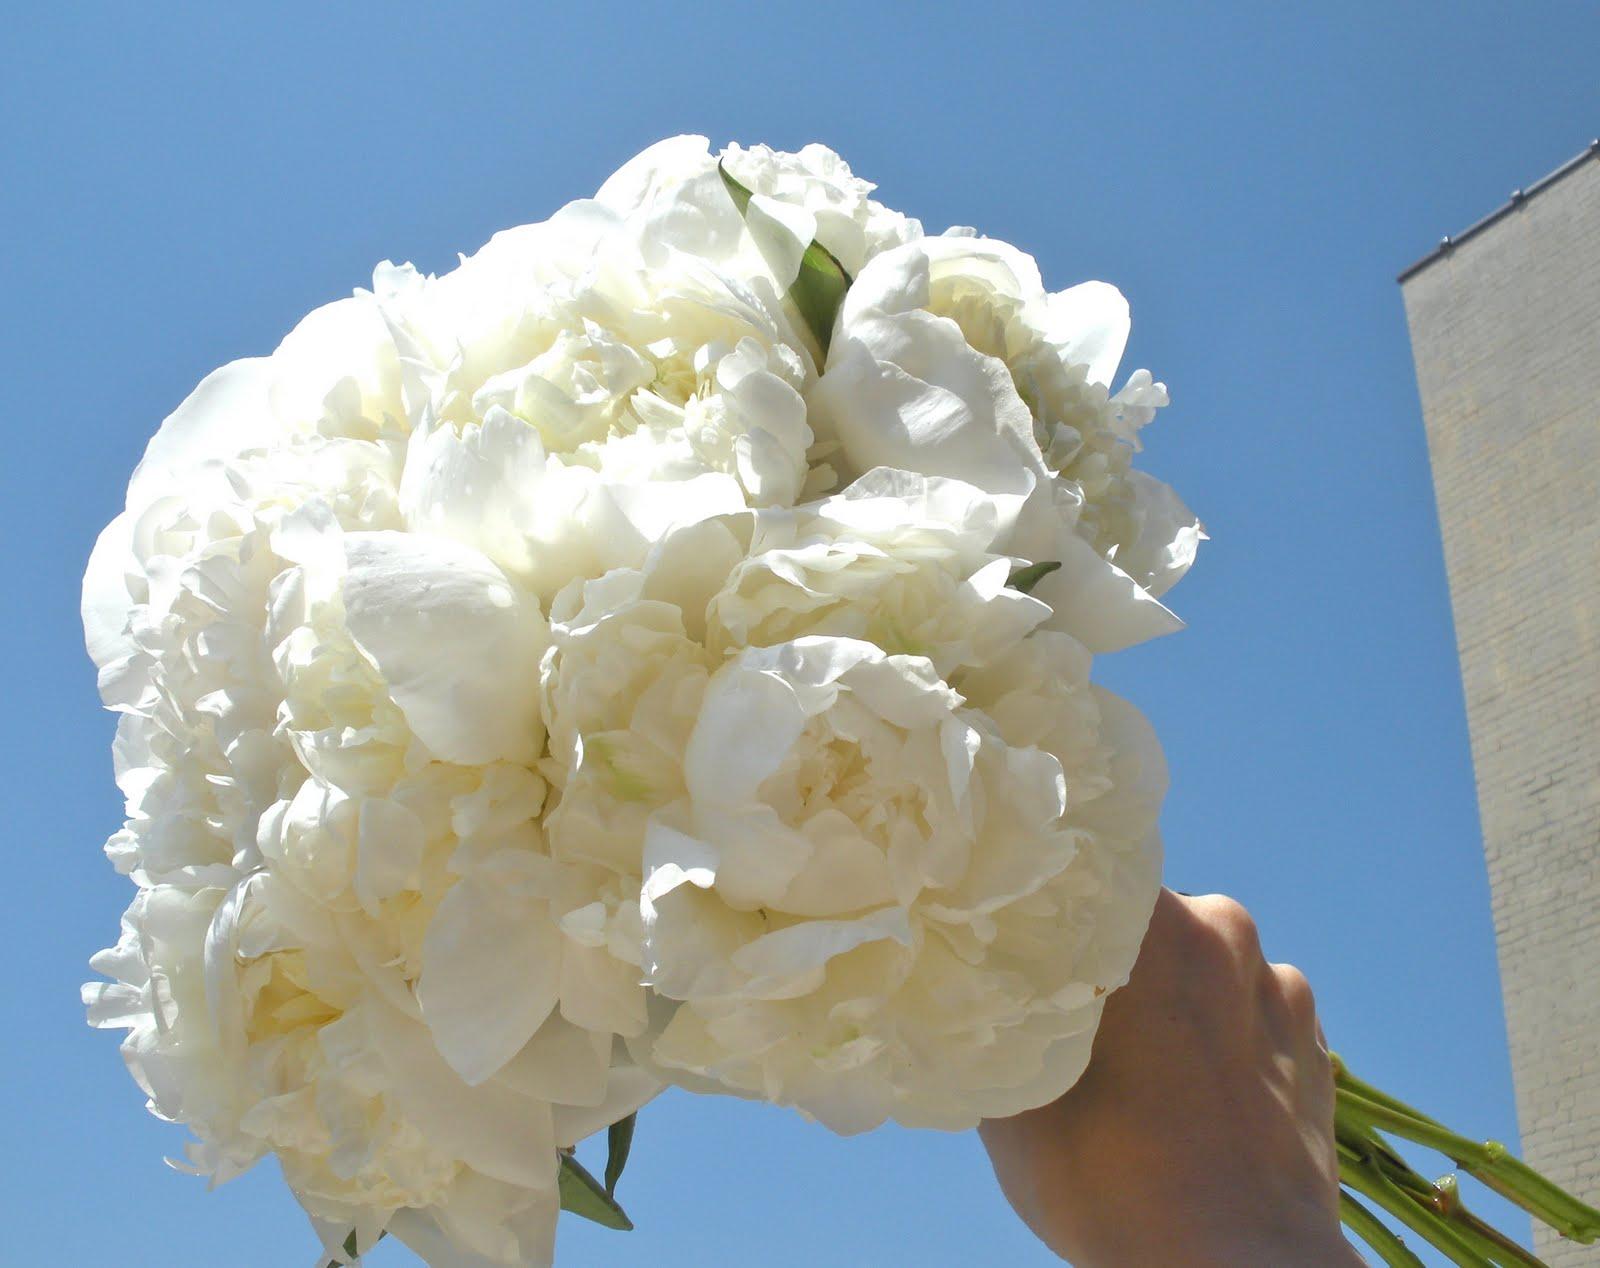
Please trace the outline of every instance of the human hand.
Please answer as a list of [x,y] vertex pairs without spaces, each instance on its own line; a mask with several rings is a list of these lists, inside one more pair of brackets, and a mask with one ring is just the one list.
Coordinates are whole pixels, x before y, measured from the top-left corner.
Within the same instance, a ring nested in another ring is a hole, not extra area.
[[1225,896],[1184,897],[1163,889],[1129,984],[1109,996],[1086,1074],[1059,1101],[1015,1117],[985,1122],[979,1130],[1003,1190],[1018,1214],[1047,1245],[1080,1268],[1275,1265],[1346,1268],[1364,1263],[1340,1232],[1333,1126],[1334,1083],[1309,984],[1299,970],[1263,959],[1253,922],[1243,907]]

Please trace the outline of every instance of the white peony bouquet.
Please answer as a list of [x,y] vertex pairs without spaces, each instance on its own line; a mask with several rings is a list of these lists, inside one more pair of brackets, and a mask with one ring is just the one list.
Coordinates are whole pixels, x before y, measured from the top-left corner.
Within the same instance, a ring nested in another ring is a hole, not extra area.
[[[1090,682],[1090,659],[1179,627],[1159,597],[1188,570],[1204,532],[1172,490],[1131,464],[1166,390],[1141,369],[1113,391],[1130,319],[1121,294],[1095,281],[1050,293],[1026,253],[964,230],[930,238],[819,145],[792,155],[680,137],[654,146],[545,222],[505,231],[442,277],[384,263],[367,290],[312,312],[269,357],[236,361],[211,374],[159,429],[88,565],[82,612],[105,703],[121,715],[113,754],[128,817],[106,850],[138,890],[85,998],[93,1024],[127,1028],[122,1051],[152,1110],[193,1133],[183,1166],[222,1182],[272,1153],[319,1235],[318,1263],[349,1263],[387,1232],[438,1268],[549,1263],[560,1207],[626,1228],[614,1193],[638,1109],[667,1084],[788,1104],[847,1135],[885,1122],[957,1130],[1056,1099],[1084,1070],[1105,995],[1127,980],[1158,891],[1164,766],[1155,738],[1134,708]],[[576,1142],[607,1129],[612,1153],[603,1182],[571,1157]]]

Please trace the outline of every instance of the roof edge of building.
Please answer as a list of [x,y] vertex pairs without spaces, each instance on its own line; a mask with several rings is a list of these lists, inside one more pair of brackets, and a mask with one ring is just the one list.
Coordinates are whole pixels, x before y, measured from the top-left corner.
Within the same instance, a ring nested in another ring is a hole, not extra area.
[[1399,273],[1396,280],[1402,284],[1437,260],[1521,206],[1529,199],[1558,181],[1592,158],[1600,158],[1600,138],[1595,138],[1584,150],[1550,173],[1527,187],[1513,191],[1506,202],[1455,236],[1445,236],[1434,249]]

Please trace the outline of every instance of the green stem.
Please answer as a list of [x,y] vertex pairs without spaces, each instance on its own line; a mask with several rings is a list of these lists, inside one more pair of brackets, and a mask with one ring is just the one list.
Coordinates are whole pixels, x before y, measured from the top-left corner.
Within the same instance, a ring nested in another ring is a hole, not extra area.
[[1475,1215],[1465,1204],[1460,1195],[1458,1182],[1452,1174],[1435,1181],[1442,1213],[1468,1238],[1502,1268],[1548,1268],[1541,1260]]
[[1329,1053],[1337,1088],[1354,1094],[1374,1103],[1386,1106],[1420,1121],[1442,1127],[1438,1121],[1354,1075],[1337,1053]]
[[1439,1198],[1437,1187],[1417,1172],[1375,1134],[1368,1134],[1363,1139],[1371,1146],[1364,1154],[1394,1183],[1416,1200],[1431,1207],[1437,1205]]
[[1600,1235],[1600,1212],[1569,1194],[1513,1156],[1498,1141],[1475,1142],[1432,1122],[1341,1088],[1336,1093],[1340,1113],[1354,1116],[1366,1123],[1439,1152],[1489,1188],[1532,1213],[1568,1238],[1588,1244]]
[[[1357,1120],[1336,1116],[1336,1146],[1343,1182],[1368,1186],[1361,1189],[1403,1220],[1430,1243],[1449,1253],[1470,1250],[1485,1259],[1492,1259],[1475,1239],[1448,1227],[1445,1198],[1439,1189],[1412,1169],[1375,1134]],[[1396,1208],[1394,1202],[1405,1201],[1406,1209]]]
[[1336,1146],[1341,1167],[1345,1172],[1370,1173],[1369,1180],[1385,1179],[1395,1190],[1416,1205],[1415,1220],[1428,1220],[1426,1229],[1412,1223],[1432,1243],[1443,1246],[1438,1235],[1441,1230],[1453,1231],[1458,1241],[1497,1268],[1547,1268],[1542,1262],[1472,1214],[1461,1200],[1456,1180],[1452,1175],[1431,1183],[1414,1171],[1360,1116],[1352,1113],[1347,1102],[1341,1099],[1335,1108]]
[[1405,1246],[1404,1242],[1363,1205],[1347,1192],[1340,1190],[1340,1219],[1381,1257],[1388,1268],[1424,1268],[1423,1262]]
[[1353,1162],[1341,1154],[1339,1169],[1342,1183],[1371,1200],[1437,1248],[1460,1268],[1496,1268],[1493,1264],[1438,1216],[1437,1212],[1428,1208],[1394,1184],[1369,1160]]
[[[1447,1192],[1418,1174],[1361,1119],[1350,1114],[1342,1102],[1336,1103],[1335,1134],[1340,1165],[1347,1182],[1365,1183],[1369,1187],[1362,1189],[1440,1249],[1451,1255],[1470,1254],[1492,1265],[1493,1257],[1475,1236],[1448,1224],[1448,1217],[1461,1205],[1454,1191]],[[1406,1203],[1404,1210],[1392,1204],[1398,1201]]]
[[[1489,1235],[1493,1231],[1474,1217],[1451,1215],[1446,1217],[1452,1228],[1462,1240],[1496,1268],[1516,1268],[1529,1262],[1521,1248],[1516,1248],[1524,1258],[1512,1256],[1506,1249],[1502,1239]],[[1549,1268],[1541,1261],[1535,1258],[1530,1261],[1539,1268]]]
[[1440,1193],[1436,1185],[1420,1175],[1378,1135],[1359,1119],[1347,1114],[1341,1106],[1336,1108],[1335,1135],[1340,1161],[1354,1165],[1370,1165],[1413,1200],[1430,1210],[1442,1210]]

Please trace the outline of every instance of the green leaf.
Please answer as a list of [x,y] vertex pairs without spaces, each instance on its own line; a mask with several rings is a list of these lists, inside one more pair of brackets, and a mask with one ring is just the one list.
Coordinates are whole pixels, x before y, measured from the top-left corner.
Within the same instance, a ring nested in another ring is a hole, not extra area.
[[789,293],[816,338],[825,357],[828,351],[837,314],[851,281],[837,259],[814,240],[803,255],[799,273]]
[[635,1129],[637,1116],[636,1112],[611,1125],[608,1131],[608,1155],[605,1173],[605,1189],[608,1195],[613,1195],[627,1162]]
[[719,161],[718,168],[721,178],[741,215],[747,217],[749,204],[753,195],[751,191],[731,176],[724,165]]
[[[360,1254],[357,1243],[357,1231],[353,1228],[343,1243],[343,1251],[350,1261],[358,1258]],[[330,1261],[326,1268],[342,1268],[336,1262]],[[386,1233],[381,1232],[373,1244],[382,1240]],[[373,1247],[366,1248],[370,1251]]]
[[[826,358],[838,310],[852,280],[831,252],[814,240],[807,248],[802,258],[798,274],[788,293]],[[719,174],[741,215],[747,218],[752,192],[731,176],[724,165],[719,162]]]
[[559,1192],[561,1208],[606,1227],[625,1231],[632,1230],[634,1226],[619,1204],[611,1197],[603,1186],[571,1154],[562,1154],[559,1178]]
[[1062,566],[1060,561],[1044,561],[1020,567],[1011,572],[1008,579],[1008,586],[1026,594],[1030,593],[1039,581]]

